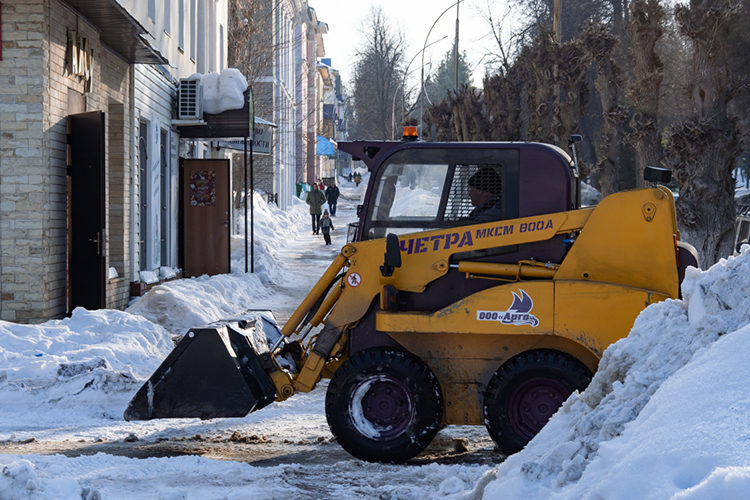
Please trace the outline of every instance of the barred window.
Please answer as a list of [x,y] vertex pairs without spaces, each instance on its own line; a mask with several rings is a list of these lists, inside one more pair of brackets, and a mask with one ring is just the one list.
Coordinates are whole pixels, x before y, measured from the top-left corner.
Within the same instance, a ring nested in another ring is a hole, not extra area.
[[489,193],[488,200],[483,203],[494,202],[498,207],[498,218],[503,218],[504,211],[502,205],[502,166],[498,164],[475,164],[471,165],[457,164],[455,167],[443,218],[446,221],[459,221],[473,218],[472,216],[477,213],[478,206],[475,206],[476,201],[471,199],[471,187]]

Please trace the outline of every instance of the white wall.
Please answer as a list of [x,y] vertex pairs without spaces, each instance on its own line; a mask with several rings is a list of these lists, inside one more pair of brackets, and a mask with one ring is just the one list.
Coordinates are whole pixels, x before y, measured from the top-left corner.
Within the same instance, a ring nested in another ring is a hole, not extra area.
[[[116,0],[152,35],[146,38],[152,46],[168,59],[169,65],[156,66],[136,64],[133,73],[133,118],[131,211],[131,280],[139,280],[138,271],[142,269],[156,270],[162,263],[174,268],[177,264],[177,236],[179,145],[179,137],[171,122],[179,79],[187,77],[197,72],[204,73],[226,69],[227,44],[228,0]],[[163,259],[160,241],[162,237],[162,167],[161,148],[162,132],[166,133],[166,176],[168,180],[166,190],[166,234],[167,248]],[[145,176],[141,176],[138,149],[141,122],[148,124],[148,164]],[[140,217],[141,204],[140,192],[141,183],[145,183],[148,191],[148,208],[146,226],[141,228]],[[147,243],[145,255],[141,255],[139,243],[144,237]],[[197,149],[204,150],[200,143]]]

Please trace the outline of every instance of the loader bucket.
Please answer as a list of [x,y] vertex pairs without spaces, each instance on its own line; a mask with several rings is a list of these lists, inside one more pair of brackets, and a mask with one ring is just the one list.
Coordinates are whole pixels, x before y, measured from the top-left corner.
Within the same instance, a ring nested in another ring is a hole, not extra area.
[[275,389],[266,372],[273,367],[267,347],[258,342],[238,324],[226,324],[193,329],[186,334],[151,377],[140,389],[130,403],[124,414],[125,420],[146,420],[158,418],[198,418],[243,417],[270,404],[275,398]]

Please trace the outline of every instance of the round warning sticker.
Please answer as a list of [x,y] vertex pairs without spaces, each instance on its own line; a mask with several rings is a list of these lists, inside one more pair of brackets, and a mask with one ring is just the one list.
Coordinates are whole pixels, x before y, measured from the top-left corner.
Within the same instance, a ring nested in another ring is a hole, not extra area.
[[352,287],[356,287],[360,285],[362,280],[361,279],[360,275],[357,273],[353,272],[348,275],[347,280],[348,284]]

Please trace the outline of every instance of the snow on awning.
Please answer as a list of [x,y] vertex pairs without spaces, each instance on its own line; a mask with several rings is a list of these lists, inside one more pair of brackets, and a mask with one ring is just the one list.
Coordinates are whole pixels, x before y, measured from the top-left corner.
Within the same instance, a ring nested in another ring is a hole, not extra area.
[[316,156],[335,156],[335,152],[337,144],[333,139],[330,139],[323,136],[316,136]]

